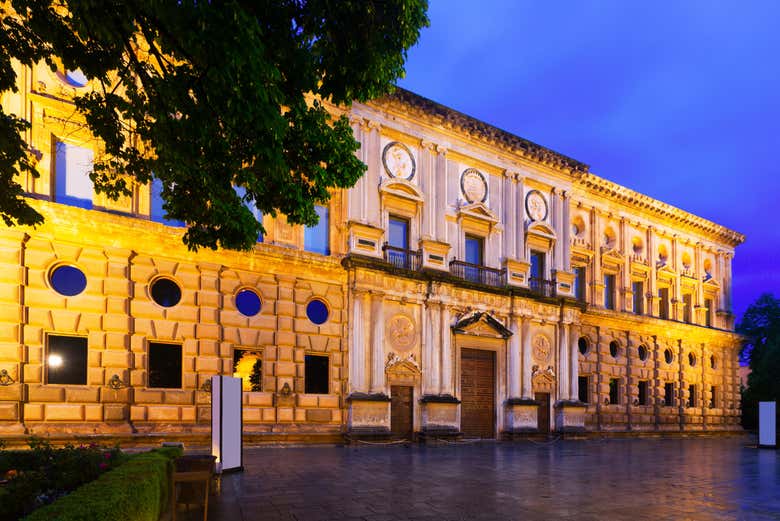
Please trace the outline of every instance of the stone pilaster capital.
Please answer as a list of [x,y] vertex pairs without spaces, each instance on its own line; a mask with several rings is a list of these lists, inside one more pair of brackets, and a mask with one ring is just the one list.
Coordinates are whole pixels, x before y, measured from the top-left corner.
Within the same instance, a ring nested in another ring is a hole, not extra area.
[[371,290],[367,289],[368,288],[357,287],[353,287],[352,290],[353,295],[357,298],[361,298],[362,299],[366,297],[370,294]]
[[434,152],[437,146],[435,143],[424,139],[420,141],[420,147],[431,152]]
[[350,114],[349,119],[349,124],[352,125],[356,125],[360,127],[361,127],[365,124],[365,120],[361,117],[353,114]]
[[449,149],[441,145],[436,145],[436,151],[439,155],[443,156],[447,156]]
[[366,291],[371,295],[372,299],[376,301],[379,300],[383,300],[385,295],[385,292],[381,290],[372,289]]

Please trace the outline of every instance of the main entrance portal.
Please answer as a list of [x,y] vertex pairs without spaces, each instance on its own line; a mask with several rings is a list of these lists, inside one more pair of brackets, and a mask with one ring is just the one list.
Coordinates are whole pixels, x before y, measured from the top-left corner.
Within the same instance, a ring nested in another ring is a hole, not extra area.
[[393,436],[399,438],[412,439],[413,423],[413,387],[409,386],[399,386],[393,385],[391,388],[391,432]]
[[495,438],[495,352],[486,350],[462,349],[461,359],[461,430],[468,437]]
[[539,403],[537,419],[538,417],[538,431],[541,433],[550,433],[550,393],[541,393],[537,392],[535,395],[535,400]]

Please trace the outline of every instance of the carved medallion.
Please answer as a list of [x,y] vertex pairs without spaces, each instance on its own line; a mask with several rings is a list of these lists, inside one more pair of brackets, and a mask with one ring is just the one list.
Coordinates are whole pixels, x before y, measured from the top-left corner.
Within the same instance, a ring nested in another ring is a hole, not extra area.
[[385,170],[390,177],[410,180],[415,176],[416,166],[412,153],[406,145],[396,141],[386,145],[383,151],[382,159]]
[[530,218],[534,221],[542,221],[547,218],[548,210],[546,201],[543,195],[537,190],[531,190],[526,197],[526,210]]
[[417,335],[416,326],[412,318],[404,314],[397,314],[390,318],[386,324],[386,340],[395,351],[402,352],[409,351],[416,345],[417,339]]
[[548,339],[545,335],[539,334],[533,338],[532,345],[532,355],[535,361],[539,363],[539,365],[546,365],[550,360],[552,351],[550,343]]
[[488,194],[488,187],[487,182],[483,174],[475,169],[471,168],[463,171],[461,178],[461,187],[463,195],[469,203],[481,202],[485,202]]

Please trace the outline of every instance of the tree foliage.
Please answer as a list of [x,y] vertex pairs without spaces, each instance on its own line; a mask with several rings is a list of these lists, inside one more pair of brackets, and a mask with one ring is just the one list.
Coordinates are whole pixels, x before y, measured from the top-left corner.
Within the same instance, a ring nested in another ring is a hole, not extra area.
[[[352,187],[366,168],[354,155],[358,147],[345,116],[332,118],[324,103],[345,106],[385,94],[402,74],[407,50],[417,41],[420,29],[427,25],[427,0],[321,0],[187,1],[171,2],[148,0],[14,0],[0,6],[0,93],[16,87],[12,58],[28,66],[45,59],[49,66],[81,71],[99,87],[74,99],[93,134],[105,144],[106,155],[96,159],[91,177],[97,191],[114,198],[130,194],[133,182],[148,183],[153,176],[160,179],[167,216],[189,224],[183,240],[190,247],[250,249],[262,228],[245,205],[254,205],[265,214],[284,213],[290,223],[316,224],[315,203],[328,201],[330,189]],[[43,218],[24,201],[14,175],[35,170],[20,134],[30,123],[0,111],[0,215],[7,224],[38,224]]]
[[742,399],[743,425],[749,429],[757,426],[757,410],[759,401],[780,401],[780,300],[769,293],[764,293],[749,307],[735,330],[746,337],[743,347],[743,358],[749,358],[751,372],[748,378],[748,387],[744,390]]

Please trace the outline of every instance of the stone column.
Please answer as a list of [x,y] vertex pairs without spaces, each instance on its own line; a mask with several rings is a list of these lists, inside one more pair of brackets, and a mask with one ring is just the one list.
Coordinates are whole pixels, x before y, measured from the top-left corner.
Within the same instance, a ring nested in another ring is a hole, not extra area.
[[617,309],[622,309],[629,312],[636,312],[633,308],[633,303],[630,297],[633,293],[631,281],[631,260],[632,250],[629,237],[629,226],[624,216],[620,218],[621,245],[620,253],[624,255],[624,262],[621,268],[622,289],[619,292],[623,299],[622,308],[618,307]]
[[509,399],[520,397],[521,387],[521,367],[520,338],[521,334],[519,326],[520,321],[517,316],[512,316],[510,320],[510,328],[513,334],[509,339],[508,362],[508,373],[507,391]]
[[[560,239],[563,237],[562,210],[562,197],[560,189],[553,189],[550,195],[553,205],[553,216],[552,220],[554,228],[559,239],[555,241],[554,250],[553,268],[556,272],[563,270],[563,241]],[[544,276],[544,278],[549,279],[551,278],[548,272]],[[546,270],[550,271],[549,266]]]
[[571,272],[571,222],[570,213],[571,197],[565,192],[563,192],[563,206],[562,241],[563,270],[567,272]]
[[[366,223],[366,218],[367,203],[366,196],[366,176],[361,176],[352,188],[347,191],[348,203],[348,219]],[[367,163],[367,144],[365,143],[364,130],[365,125],[363,119],[358,117],[352,116],[350,122],[356,142],[357,140],[362,146],[356,151],[356,155],[362,162]]]
[[440,304],[437,302],[430,301],[426,303],[425,312],[426,317],[424,322],[425,340],[423,348],[422,370],[423,374],[423,395],[434,395],[438,393],[439,389],[439,349],[440,343],[439,339],[440,333]]
[[604,291],[603,276],[601,266],[601,225],[597,209],[593,208],[590,213],[591,221],[591,227],[590,225],[592,248],[594,252],[591,285],[591,297],[590,302],[600,308],[604,308]]
[[672,307],[672,317],[676,320],[682,320],[682,313],[683,303],[681,288],[681,279],[680,275],[681,269],[681,256],[678,235],[674,234],[672,241],[672,266],[676,274],[674,278],[674,294],[672,297],[674,303]]
[[569,329],[569,325],[563,321],[558,324],[558,362],[559,400],[566,400],[570,398],[569,364],[570,358],[567,351],[568,345]]
[[728,252],[725,256],[725,271],[724,282],[725,292],[724,290],[725,302],[724,309],[729,312],[733,311],[732,310],[732,260],[733,254]]
[[351,343],[349,352],[350,372],[350,380],[349,387],[350,393],[360,393],[367,392],[365,362],[366,364],[366,357],[364,310],[367,292],[362,289],[353,289],[353,307],[352,314],[353,318],[351,326]]
[[450,309],[446,304],[442,304],[441,313],[441,389],[440,394],[454,396],[453,373],[453,357],[451,340],[452,334],[450,326]]
[[383,303],[384,295],[381,293],[375,293],[372,297],[372,342],[371,365],[372,370],[371,379],[371,394],[386,394],[385,358],[384,339],[384,322]]
[[530,317],[522,317],[521,329],[522,333],[522,387],[521,385],[522,398],[527,399],[533,399],[532,380],[532,350],[530,334]]
[[570,399],[573,401],[579,401],[579,347],[578,343],[579,332],[575,325],[570,325],[570,335],[569,344],[570,350],[569,354],[570,358],[570,373],[571,377],[570,382]]

